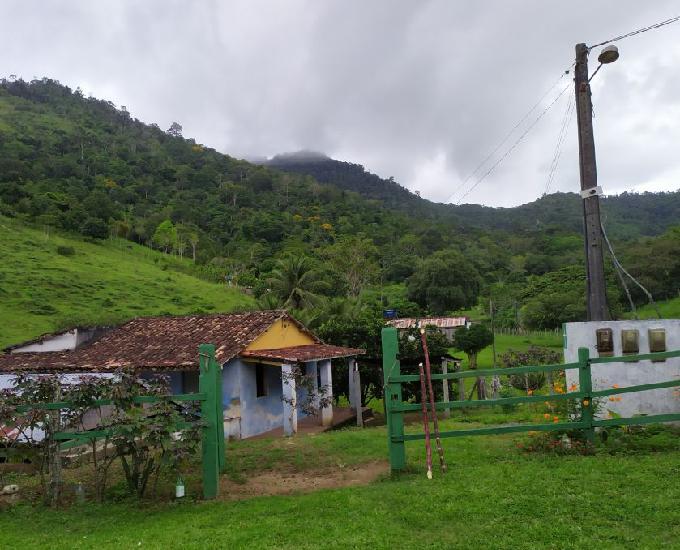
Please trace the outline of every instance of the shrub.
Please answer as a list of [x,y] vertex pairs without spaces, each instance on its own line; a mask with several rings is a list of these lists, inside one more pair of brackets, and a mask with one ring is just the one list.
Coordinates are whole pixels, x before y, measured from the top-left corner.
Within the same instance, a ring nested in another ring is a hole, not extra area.
[[57,247],[57,254],[64,256],[71,256],[75,255],[75,250],[73,247],[69,246],[61,246],[61,245]]
[[[96,421],[97,429],[106,433],[102,438],[86,441],[90,451],[83,454],[93,467],[94,492],[99,500],[103,500],[107,485],[108,472],[113,462],[119,461],[123,471],[128,494],[142,498],[151,484],[154,488],[162,471],[177,474],[197,451],[200,441],[201,427],[197,424],[177,434],[177,424],[196,420],[199,416],[197,407],[192,404],[177,405],[161,397],[170,393],[167,381],[161,378],[143,379],[127,373],[117,373],[113,379],[85,375],[78,381],[63,381],[56,375],[18,375],[13,388],[0,391],[0,424],[15,428],[6,435],[0,431],[0,447],[16,448],[19,442],[27,442],[32,452],[32,461],[39,473],[45,500],[53,505],[59,502],[63,483],[61,463],[53,459],[59,452],[59,443],[53,435],[59,431],[85,431],[85,418]],[[19,412],[16,406],[61,401],[68,401],[73,405],[59,413],[39,408],[26,412]],[[135,404],[135,398],[148,395],[159,397],[159,401],[143,406]],[[98,400],[111,400],[111,405],[103,409]]]
[[[503,385],[499,393],[499,398],[509,398],[514,397],[513,393],[510,387]],[[504,404],[500,406],[504,413],[511,413],[517,410],[519,404]]]
[[109,233],[109,228],[107,223],[103,220],[99,218],[90,217],[85,220],[80,229],[80,232],[87,237],[95,239],[104,239],[108,237]]
[[[500,359],[503,367],[507,368],[523,366],[527,366],[551,364],[556,364],[561,362],[562,358],[560,353],[551,349],[532,346],[526,351],[519,351],[511,350],[501,355]],[[546,380],[546,376],[544,372],[538,372],[515,375],[509,375],[508,378],[510,385],[519,390],[529,390],[534,391],[539,389],[545,385]]]

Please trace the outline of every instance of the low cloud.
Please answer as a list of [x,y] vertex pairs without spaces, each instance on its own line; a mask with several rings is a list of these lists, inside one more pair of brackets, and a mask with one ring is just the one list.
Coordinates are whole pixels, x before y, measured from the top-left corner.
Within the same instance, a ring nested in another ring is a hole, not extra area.
[[[127,107],[135,117],[167,128],[174,119],[182,123],[185,135],[237,157],[253,157],[300,149],[321,150],[334,157],[364,164],[367,169],[395,180],[429,198],[507,206],[533,200],[546,190],[549,170],[564,113],[573,93],[570,87],[512,154],[471,191],[486,167],[466,182],[466,178],[573,61],[575,42],[594,43],[674,15],[675,2],[640,3],[633,0],[565,3],[539,1],[460,3],[444,1],[389,1],[327,0],[199,2],[158,1],[44,2],[22,0],[2,3],[4,71],[27,78],[47,76]],[[619,42],[621,60],[602,69],[594,79],[595,129],[600,180],[606,191],[678,189],[680,168],[676,152],[680,136],[680,57],[680,23]],[[562,147],[559,166],[549,191],[579,189],[575,123],[573,118]],[[565,75],[534,112],[536,116],[572,78]]]

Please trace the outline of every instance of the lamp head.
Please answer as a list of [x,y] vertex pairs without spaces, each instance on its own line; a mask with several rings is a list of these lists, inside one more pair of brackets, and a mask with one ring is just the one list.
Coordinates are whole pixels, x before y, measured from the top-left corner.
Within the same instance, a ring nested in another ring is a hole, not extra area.
[[614,63],[619,57],[619,53],[617,47],[613,45],[609,45],[602,49],[598,57],[598,61],[603,64]]

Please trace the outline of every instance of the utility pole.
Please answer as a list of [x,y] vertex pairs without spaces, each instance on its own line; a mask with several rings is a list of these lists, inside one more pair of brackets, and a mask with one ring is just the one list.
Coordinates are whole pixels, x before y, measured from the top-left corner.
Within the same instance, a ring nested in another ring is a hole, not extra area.
[[582,43],[576,45],[575,84],[579,150],[581,195],[583,202],[587,284],[587,315],[589,321],[609,320],[609,312],[607,303],[600,216],[599,193],[597,182],[596,157],[592,121],[592,108],[588,69],[588,47]]

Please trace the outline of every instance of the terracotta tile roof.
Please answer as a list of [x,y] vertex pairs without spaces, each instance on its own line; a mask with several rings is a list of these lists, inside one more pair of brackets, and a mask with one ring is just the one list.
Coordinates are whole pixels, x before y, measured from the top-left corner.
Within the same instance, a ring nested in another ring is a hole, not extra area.
[[269,360],[299,362],[355,356],[364,354],[366,350],[322,344],[314,344],[312,345],[302,345],[276,349],[270,349],[246,351],[240,354],[241,357]]
[[0,372],[30,371],[35,372],[68,371],[78,372],[83,371],[104,372],[122,369],[140,368],[153,369],[177,369],[198,368],[198,346],[202,343],[215,343],[217,360],[222,364],[234,357],[279,319],[285,316],[306,332],[310,333],[283,310],[275,310],[228,314],[137,318],[109,331],[98,339],[75,350],[66,352],[22,353],[0,355]]
[[405,318],[395,319],[388,321],[388,324],[398,329],[418,328],[416,326],[435,326],[438,328],[454,328],[463,326],[467,323],[468,319],[467,317],[434,317],[432,318]]

